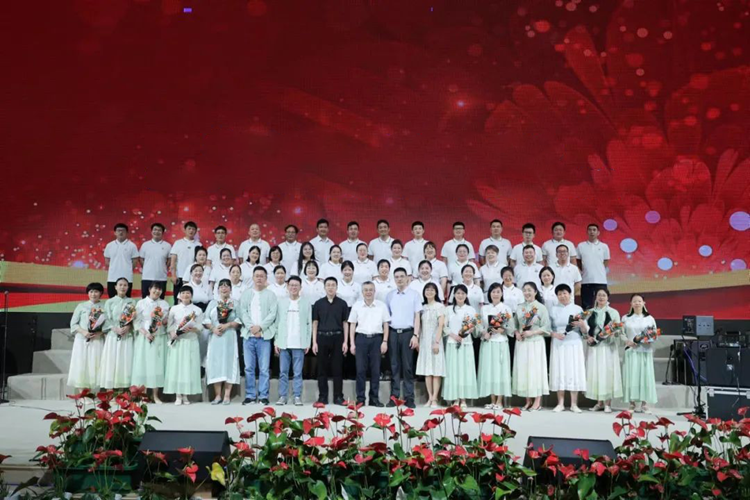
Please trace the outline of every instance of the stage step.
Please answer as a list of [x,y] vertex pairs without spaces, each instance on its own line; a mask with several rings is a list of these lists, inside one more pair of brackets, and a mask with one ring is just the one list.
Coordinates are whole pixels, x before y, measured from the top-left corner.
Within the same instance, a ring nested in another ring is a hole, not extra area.
[[68,374],[72,354],[72,350],[62,349],[51,349],[53,350],[39,351],[34,352],[32,369],[32,373],[37,374]]
[[51,349],[56,350],[72,350],[75,336],[68,327],[63,329],[53,329],[51,333]]
[[61,400],[66,399],[66,395],[74,393],[74,389],[66,386],[68,373],[44,374],[33,374],[28,374],[12,376],[8,378],[9,395],[12,401],[19,400]]

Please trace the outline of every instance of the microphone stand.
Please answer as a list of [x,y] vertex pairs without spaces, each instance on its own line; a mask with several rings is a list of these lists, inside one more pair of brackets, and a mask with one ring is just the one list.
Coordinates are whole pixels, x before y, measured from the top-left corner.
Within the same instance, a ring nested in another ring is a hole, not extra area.
[[8,393],[6,376],[7,354],[7,340],[8,330],[9,308],[9,293],[6,289],[3,293],[4,299],[4,309],[3,332],[2,364],[2,372],[0,376],[0,404],[9,403],[9,399],[6,399],[6,393]]

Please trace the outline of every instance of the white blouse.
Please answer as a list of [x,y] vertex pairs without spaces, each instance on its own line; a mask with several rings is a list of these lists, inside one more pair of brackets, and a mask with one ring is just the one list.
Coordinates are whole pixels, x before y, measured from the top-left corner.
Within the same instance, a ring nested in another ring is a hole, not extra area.
[[[582,313],[583,311],[581,307],[571,302],[568,305],[564,306],[559,303],[553,307],[548,307],[553,332],[566,334],[566,331],[565,331],[571,316],[575,316]],[[553,339],[553,342],[581,342],[582,337],[576,328],[567,333],[564,340]]]
[[391,280],[394,280],[394,273],[397,268],[404,268],[407,274],[407,278],[411,275],[413,275],[413,271],[410,263],[407,258],[402,257],[396,261],[393,258],[389,259],[390,265],[390,273],[389,275]]
[[[627,339],[631,341],[639,334],[644,332],[647,328],[652,328],[656,329],[657,327],[654,317],[652,315],[646,316],[633,314],[624,316],[622,319],[624,326]],[[653,348],[653,345],[649,343],[639,344],[633,349],[637,352],[651,352]]]
[[284,268],[287,275],[288,277],[289,275],[289,271],[283,263],[275,263],[269,262],[262,266],[266,269],[269,280],[270,281],[272,281],[274,274],[274,269],[280,265]]
[[463,282],[462,271],[463,267],[467,265],[471,265],[474,269],[474,276],[475,280],[479,280],[480,275],[479,270],[475,263],[470,261],[462,262],[454,261],[456,262],[450,262],[448,266],[448,276],[449,280],[454,284],[459,284]]
[[259,266],[264,267],[260,264],[252,264],[246,261],[240,265],[242,281],[247,287],[253,287],[253,274],[255,267]]
[[409,287],[417,292],[422,299],[425,286],[429,283],[433,283],[437,286],[438,290],[438,301],[442,303],[444,300],[444,293],[442,288],[439,282],[433,278],[429,280],[425,281],[420,277],[418,277],[409,284]]
[[[220,262],[219,264],[213,267],[209,277],[208,276],[208,281],[214,283],[213,287],[213,291],[214,295],[218,295],[218,284],[221,279],[229,279],[229,271],[231,268],[231,266],[227,267],[223,266]],[[205,273],[203,281],[207,280]]]
[[[249,288],[242,280],[237,284],[232,283],[231,299],[239,304],[238,300],[239,301],[243,292]],[[213,298],[218,301],[220,298],[218,292],[218,288]]]
[[206,280],[202,280],[200,284],[198,284],[191,280],[191,281],[186,284],[193,288],[192,300],[193,304],[198,303],[204,304],[208,304],[212,300],[213,294],[209,285]]
[[559,301],[555,292],[555,286],[554,284],[547,287],[541,286],[540,293],[543,299],[544,304],[548,309],[559,304]]
[[362,284],[367,281],[372,281],[373,277],[377,275],[377,266],[372,260],[368,259],[361,261],[358,259],[354,261],[353,260],[354,268],[353,280],[361,285]]
[[508,288],[503,284],[503,301],[508,307],[511,311],[515,311],[517,309],[518,305],[524,302],[524,299],[522,290],[515,286]]
[[481,319],[484,327],[488,332],[490,328],[488,321],[489,321],[489,316],[496,316],[502,314],[510,314],[511,318],[507,321],[507,326],[504,334],[491,334],[490,339],[491,342],[508,342],[508,337],[513,336],[515,328],[513,313],[504,303],[501,302],[496,305],[489,304],[485,305],[481,308]]
[[[472,306],[478,309],[486,302],[486,296],[484,292],[480,286],[475,284],[467,285],[464,283],[460,283],[467,287],[467,295],[469,303]],[[453,288],[451,290],[448,301],[449,303],[453,303]]]
[[396,286],[394,282],[390,280],[382,281],[378,278],[375,278],[372,280],[375,285],[376,290],[376,294],[375,296],[376,300],[380,300],[381,302],[385,303],[386,297],[389,292],[396,289]]
[[[182,277],[183,284],[185,284],[191,280],[191,269],[192,265],[196,264],[196,262],[192,262],[186,269]],[[202,281],[208,282],[210,276],[212,272],[212,268],[206,264],[203,265],[204,271]]]
[[[448,318],[447,323],[448,329],[450,333],[458,335],[463,324],[464,318],[474,316],[477,314],[475,309],[469,305],[465,305],[461,306],[447,306],[446,311]],[[461,343],[471,345],[473,334],[464,337]],[[447,339],[447,344],[458,344],[455,340],[449,336]]]
[[322,281],[317,279],[311,283],[306,277],[302,282],[301,296],[307,297],[311,304],[313,304],[318,300],[326,295],[324,285]]
[[358,300],[362,299],[361,288],[360,284],[352,280],[350,283],[346,283],[343,279],[339,281],[337,291],[337,296],[346,301],[347,305],[351,308]]
[[324,280],[329,277],[335,277],[340,285],[343,279],[343,275],[341,269],[341,264],[336,264],[329,260],[321,265],[319,275],[318,277],[322,280]]
[[[449,278],[448,268],[444,262],[436,258],[429,261],[431,262],[432,268],[431,277],[439,283],[442,278]],[[419,273],[418,266],[413,269],[413,274],[415,278],[418,277]]]
[[139,301],[136,306],[136,314],[135,325],[136,329],[143,329],[148,331],[151,324],[151,314],[158,305],[162,311],[162,327],[156,332],[163,332],[166,326],[168,319],[168,315],[170,307],[166,301],[159,299],[155,301],[148,297]]
[[277,299],[288,297],[287,283],[280,285],[274,281],[268,285],[268,289],[272,291],[276,295]]
[[501,283],[503,282],[501,274],[503,267],[499,259],[494,265],[487,263],[483,265],[480,269],[481,277],[483,285],[484,291],[487,292],[490,286],[494,283]]

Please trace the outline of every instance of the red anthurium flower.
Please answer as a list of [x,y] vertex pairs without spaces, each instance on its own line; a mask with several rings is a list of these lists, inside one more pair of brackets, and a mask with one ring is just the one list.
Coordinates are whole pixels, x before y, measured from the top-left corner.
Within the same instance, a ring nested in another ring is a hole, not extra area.
[[661,469],[665,469],[669,466],[664,462],[662,461],[658,461],[654,463],[654,467]]
[[617,414],[616,417],[618,419],[632,420],[632,414],[630,411],[624,410]]
[[312,420],[308,419],[304,419],[303,422],[303,430],[305,434],[310,434],[314,427]]
[[355,462],[360,465],[372,460],[374,456],[370,455],[366,455],[359,454],[355,455]]
[[668,419],[664,417],[658,418],[657,425],[667,427],[670,425],[674,425],[674,423]]
[[698,425],[704,429],[704,430],[708,430],[708,428],[705,422],[697,416],[690,414],[691,415],[686,415],[685,418],[692,423]]
[[737,412],[740,416],[744,417],[750,409],[750,407],[741,407]]
[[7,455],[0,454],[0,464],[1,464],[7,459],[12,457],[8,455]]
[[272,407],[265,407],[262,412],[273,418],[276,416],[276,412],[274,408]]
[[399,407],[405,405],[405,400],[403,400],[399,399],[394,396],[391,396],[390,400],[394,402],[398,408]]
[[390,415],[383,413],[379,413],[381,414],[376,415],[374,419],[375,424],[383,428],[388,426],[391,422],[391,416],[388,416]]
[[260,419],[265,417],[267,415],[264,413],[255,413],[253,414],[247,418],[247,422],[250,423],[254,422]]
[[180,472],[183,475],[188,478],[189,478],[192,483],[195,483],[196,479],[196,475],[198,470],[198,468],[197,464],[193,464],[183,468]]
[[61,417],[56,413],[52,412],[53,413],[49,413],[42,419],[45,420],[55,420]]
[[325,408],[326,405],[323,403],[318,401],[313,404],[313,407],[317,409],[321,409]]
[[580,456],[583,460],[588,461],[589,459],[589,451],[586,449],[576,449],[575,448],[574,453],[576,456]]
[[341,468],[346,469],[347,467],[346,463],[342,461],[339,461],[334,464],[335,465]]
[[716,488],[715,488],[711,490],[712,494],[716,497],[718,497],[722,495],[722,491],[720,489]]
[[188,461],[190,460],[195,450],[191,447],[184,447],[182,448],[178,448],[178,452],[182,455],[183,460],[187,462]]
[[430,412],[430,415],[444,416],[446,413],[446,409],[440,408],[442,409],[437,409]]
[[304,443],[307,446],[322,446],[325,442],[325,438],[320,436],[315,436],[317,437],[312,437],[307,439]]
[[619,436],[621,434],[623,427],[623,425],[617,422],[614,422],[613,425],[613,429],[615,433],[615,434]]
[[603,473],[607,471],[607,469],[605,465],[600,462],[594,462],[591,466],[591,470],[596,471],[594,472],[598,475],[596,476],[601,476]]
[[504,413],[508,415],[514,415],[519,416],[521,415],[521,411],[518,407],[515,407],[511,408],[507,408],[503,410]]
[[414,415],[414,410],[410,408],[406,408],[404,409],[399,411],[399,415],[403,417],[410,417]]
[[718,472],[717,473],[717,478],[719,481],[720,482],[724,482],[725,480],[729,478],[730,477],[726,474],[720,471]]
[[245,419],[242,417],[236,416],[238,417],[229,417],[225,420],[225,424],[229,425],[230,424],[236,424],[243,421]]

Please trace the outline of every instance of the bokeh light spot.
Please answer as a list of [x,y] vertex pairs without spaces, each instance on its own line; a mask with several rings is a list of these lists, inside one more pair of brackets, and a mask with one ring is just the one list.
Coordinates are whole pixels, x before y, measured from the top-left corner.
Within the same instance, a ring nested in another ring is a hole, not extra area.
[[632,253],[636,251],[638,247],[637,241],[631,238],[626,238],[621,241],[620,246],[621,250],[626,253]]
[[673,262],[670,258],[664,257],[662,257],[662,258],[658,260],[657,265],[660,269],[666,271],[670,270],[673,266]]
[[648,211],[645,215],[645,219],[648,223],[653,224],[654,224],[658,223],[661,219],[659,212],[652,210]]

